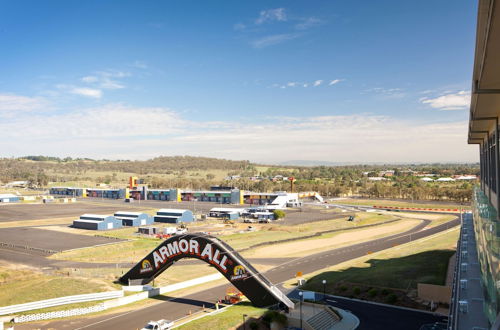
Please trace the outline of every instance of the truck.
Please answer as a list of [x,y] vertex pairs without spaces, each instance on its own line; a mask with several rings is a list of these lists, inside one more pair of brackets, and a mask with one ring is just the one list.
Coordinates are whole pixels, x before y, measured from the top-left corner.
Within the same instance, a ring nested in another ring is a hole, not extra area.
[[151,321],[144,327],[140,330],[167,330],[171,328],[174,324],[174,322],[169,320],[161,319],[162,320],[155,321]]

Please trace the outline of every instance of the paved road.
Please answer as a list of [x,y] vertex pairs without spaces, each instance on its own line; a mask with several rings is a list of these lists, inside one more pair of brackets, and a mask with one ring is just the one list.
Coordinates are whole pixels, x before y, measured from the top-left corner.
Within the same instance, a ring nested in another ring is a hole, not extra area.
[[[424,324],[439,322],[447,322],[447,316],[418,310],[402,308],[395,308],[388,305],[378,304],[357,300],[349,299],[341,297],[327,295],[326,300],[329,305],[350,311],[360,320],[360,324],[357,330],[418,330]],[[300,300],[300,298],[296,289],[287,296]],[[322,293],[319,298],[322,299]]]
[[[164,302],[148,307],[131,311],[91,318],[58,321],[50,322],[44,325],[26,325],[16,326],[16,329],[128,329],[140,328],[150,320],[165,318],[175,320],[187,315],[190,311],[194,312],[200,310],[202,306],[213,307],[213,302],[224,296],[227,283],[201,292],[188,295],[182,298],[158,297],[159,300],[164,300]],[[375,240],[324,252],[301,258],[294,259],[286,262],[266,272],[265,276],[275,284],[281,283],[293,277],[297,271],[308,273],[352,259],[365,255],[370,252],[377,252],[401,244],[435,234],[458,225],[459,219],[447,223],[423,230],[428,222],[423,222],[407,232]],[[413,318],[407,321],[414,325],[427,323],[427,319],[423,316],[421,322]],[[361,311],[365,322],[372,316],[371,311]],[[404,322],[405,318],[402,313],[400,322]],[[391,327],[387,329],[399,329]],[[407,327],[403,329],[412,329]],[[368,329],[376,329],[372,327]]]

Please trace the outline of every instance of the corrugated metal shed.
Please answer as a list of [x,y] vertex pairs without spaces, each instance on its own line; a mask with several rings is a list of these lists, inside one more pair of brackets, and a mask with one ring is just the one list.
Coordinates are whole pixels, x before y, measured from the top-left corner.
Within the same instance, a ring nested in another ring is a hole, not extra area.
[[154,219],[155,222],[173,223],[188,222],[194,222],[194,217],[192,211],[183,209],[159,209]]
[[153,223],[153,218],[147,214],[138,212],[119,211],[114,214],[114,215],[118,220],[122,221],[123,226],[136,226],[149,225]]

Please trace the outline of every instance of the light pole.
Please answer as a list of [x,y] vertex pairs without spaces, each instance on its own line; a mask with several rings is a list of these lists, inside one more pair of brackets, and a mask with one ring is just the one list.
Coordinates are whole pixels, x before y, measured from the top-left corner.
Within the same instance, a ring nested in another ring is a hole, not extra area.
[[302,308],[303,292],[301,291],[299,292],[300,300],[300,329],[304,328],[301,326],[303,325],[302,322]]
[[324,278],[322,281],[323,287],[323,291],[324,295],[323,296],[323,300],[326,301],[326,281]]
[[246,324],[245,326],[246,321],[246,317],[249,315],[246,314],[241,315],[243,316],[243,330],[246,330]]

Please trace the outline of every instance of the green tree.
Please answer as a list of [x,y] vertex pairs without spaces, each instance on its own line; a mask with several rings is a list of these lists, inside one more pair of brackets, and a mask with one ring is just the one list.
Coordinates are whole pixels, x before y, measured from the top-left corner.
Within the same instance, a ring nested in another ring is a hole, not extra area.
[[274,217],[276,220],[284,218],[286,214],[285,213],[284,211],[280,210],[275,210],[273,211]]

